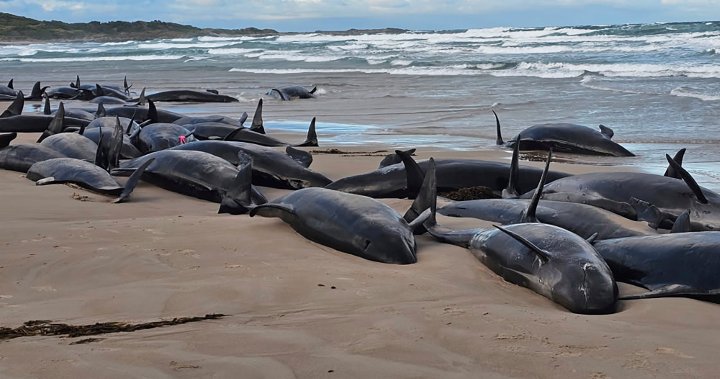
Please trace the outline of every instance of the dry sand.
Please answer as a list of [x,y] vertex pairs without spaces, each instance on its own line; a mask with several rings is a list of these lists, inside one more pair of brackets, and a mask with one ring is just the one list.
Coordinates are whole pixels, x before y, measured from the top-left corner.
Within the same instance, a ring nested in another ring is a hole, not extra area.
[[[20,173],[0,170],[1,195],[0,326],[17,327],[30,320],[50,320],[75,325],[114,321],[136,323],[215,313],[228,315],[220,319],[125,333],[102,334],[89,343],[73,344],[86,339],[49,336],[23,337],[0,342],[0,378],[427,378],[575,377],[580,378],[716,377],[720,333],[716,325],[718,305],[684,298],[623,301],[617,314],[598,316],[575,315],[529,290],[503,281],[464,249],[419,237],[418,264],[400,266],[372,262],[307,241],[280,220],[216,214],[217,204],[186,197],[141,182],[129,203],[111,204],[106,197],[66,185],[35,186]],[[373,170],[380,156],[316,154],[313,168],[333,178]],[[508,160],[510,153],[498,150],[469,153],[423,150],[417,158],[470,157]],[[552,168],[577,172],[609,168],[605,167],[557,164]],[[409,206],[409,200],[386,200],[400,212]],[[378,151],[378,146],[340,148],[355,151]],[[271,199],[284,191],[264,189]],[[622,284],[621,292],[638,290]]]

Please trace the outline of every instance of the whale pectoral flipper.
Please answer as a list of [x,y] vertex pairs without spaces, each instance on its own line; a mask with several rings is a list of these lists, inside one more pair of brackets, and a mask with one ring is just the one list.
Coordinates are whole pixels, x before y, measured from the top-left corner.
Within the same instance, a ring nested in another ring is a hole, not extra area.
[[116,203],[120,203],[126,201],[129,197],[140,180],[143,174],[146,169],[156,158],[150,158],[137,168],[129,178],[126,182],[123,190],[121,194],[112,202]]
[[550,260],[550,255],[544,250],[540,248],[528,240],[521,236],[509,230],[504,228],[497,225],[492,225],[496,228],[513,238],[527,247],[537,255],[542,261],[546,262]]
[[239,125],[242,126],[249,116],[248,116],[247,112],[243,112],[239,119]]
[[426,221],[428,221],[432,216],[432,210],[429,208],[427,208],[419,215],[413,220],[409,224],[410,229],[413,231],[413,234],[421,234],[427,231],[424,225]]
[[506,188],[502,190],[502,198],[507,199],[514,199],[519,198],[521,192],[517,189],[519,181],[519,144],[516,143],[514,146],[511,161],[509,178],[508,183]]
[[619,300],[630,300],[645,299],[665,297],[695,297],[710,301],[717,302],[720,300],[720,289],[715,289],[704,291],[699,291],[688,285],[670,284],[670,285],[659,287],[647,292],[633,295],[628,295],[619,297]]
[[409,199],[415,199],[420,191],[426,175],[420,167],[410,155],[404,151],[399,150],[395,150],[395,152],[401,159],[404,165],[406,174],[406,191]]
[[289,215],[294,217],[296,215],[294,209],[291,205],[285,204],[280,204],[268,203],[257,206],[250,210],[250,217],[257,215],[264,217],[274,217],[281,218],[285,216]]
[[543,193],[543,189],[546,182],[547,175],[549,171],[549,166],[552,159],[552,148],[548,152],[548,156],[546,162],[543,173],[542,173],[537,187],[529,204],[527,208],[523,213],[521,217],[521,222],[538,222],[536,214],[537,207],[541,198]]
[[[686,152],[686,148],[682,148],[674,155],[673,159],[678,165],[682,166],[683,161],[685,152]],[[673,169],[672,165],[669,164],[664,174],[664,176],[670,177],[678,179],[682,179],[679,174]]]
[[313,160],[312,154],[302,150],[294,148],[291,146],[287,146],[285,151],[288,156],[292,159],[297,162],[304,167],[309,168]]
[[55,181],[57,180],[53,177],[47,177],[45,178],[44,178],[37,180],[35,184],[39,186],[40,185],[46,185],[51,184],[62,183],[59,181]]
[[[435,224],[436,201],[437,193],[436,168],[434,159],[431,157],[427,168],[418,191],[413,202],[410,207],[402,217],[411,225],[411,229],[415,235],[423,234],[428,231],[425,225],[426,220],[431,225]],[[409,159],[405,166],[412,165],[416,165],[420,175],[422,175],[422,171],[415,161],[408,155],[403,160]],[[395,151],[402,155],[407,153],[399,151]]]
[[665,219],[669,218],[670,215],[666,214],[662,212],[654,205],[648,202],[632,197],[630,200],[630,204],[636,211],[638,220],[646,221],[651,228],[656,229],[660,226]]
[[703,204],[708,204],[708,200],[703,193],[700,187],[690,173],[684,169],[681,165],[668,155],[666,153],[666,158],[668,162],[679,176],[680,176],[690,189],[695,195],[698,201]]

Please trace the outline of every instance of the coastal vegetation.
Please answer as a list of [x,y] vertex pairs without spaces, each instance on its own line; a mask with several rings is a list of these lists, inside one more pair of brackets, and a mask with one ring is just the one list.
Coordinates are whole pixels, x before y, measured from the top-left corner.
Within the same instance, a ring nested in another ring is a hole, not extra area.
[[188,25],[158,21],[141,21],[127,22],[123,21],[101,22],[96,21],[85,23],[67,23],[59,21],[42,21],[0,12],[0,42],[27,41],[48,41],[55,40],[78,41],[88,40],[99,41],[121,41],[137,39],[174,38],[186,38],[202,36],[268,35],[278,33],[272,29],[260,29],[251,27],[239,29],[198,28]]

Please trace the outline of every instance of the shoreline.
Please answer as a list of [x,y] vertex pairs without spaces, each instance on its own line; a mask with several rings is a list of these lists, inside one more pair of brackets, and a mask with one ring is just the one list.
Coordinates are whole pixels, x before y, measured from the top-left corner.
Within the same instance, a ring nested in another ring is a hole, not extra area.
[[[685,298],[670,298],[622,301],[616,314],[596,316],[575,315],[532,291],[503,281],[465,249],[436,242],[425,236],[418,237],[418,263],[402,266],[372,262],[308,241],[278,219],[217,214],[217,204],[179,195],[141,182],[128,203],[111,204],[106,197],[65,185],[36,186],[17,172],[0,170],[3,193],[0,239],[4,244],[0,281],[1,327],[15,327],[34,319],[78,325],[100,322],[144,323],[216,313],[226,314],[224,318],[126,333],[100,334],[92,338],[24,337],[0,342],[0,374],[4,377],[66,378],[100,376],[107,378],[187,376],[300,378],[335,377],[542,377],[709,377],[716,371],[715,349],[720,333],[712,325],[718,305]],[[381,158],[373,155],[315,154],[312,168],[334,179],[375,169]],[[499,151],[458,152],[441,149],[419,149],[416,159],[462,157],[505,160]],[[393,150],[379,145],[348,146],[326,145],[306,150],[336,149],[358,151]],[[607,168],[553,163],[552,170],[581,172]],[[410,200],[384,199],[385,203],[403,213]],[[473,221],[441,218],[450,227],[472,226]],[[286,191],[260,188],[271,199]],[[620,284],[621,294],[639,290],[632,286]]]

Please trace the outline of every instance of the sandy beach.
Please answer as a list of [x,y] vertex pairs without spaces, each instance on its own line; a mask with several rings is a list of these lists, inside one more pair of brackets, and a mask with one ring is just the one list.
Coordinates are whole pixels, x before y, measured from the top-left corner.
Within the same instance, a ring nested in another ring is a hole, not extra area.
[[[128,203],[112,205],[109,198],[67,185],[36,186],[20,173],[0,170],[1,193],[0,326],[14,328],[34,319],[81,326],[102,322],[142,323],[221,313],[222,318],[138,331],[80,337],[32,336],[0,341],[0,377],[7,378],[433,378],[600,378],[715,377],[720,334],[715,323],[718,305],[684,298],[622,301],[616,314],[597,316],[575,315],[532,291],[503,281],[464,249],[418,236],[418,264],[400,266],[372,262],[308,241],[278,219],[217,214],[217,204],[183,196],[141,182]],[[343,150],[359,154],[330,154],[321,152],[334,147],[322,142],[311,168],[335,179],[372,170],[393,146],[339,146]],[[468,152],[425,148],[418,151],[417,159],[460,157],[508,161],[510,153],[499,148]],[[554,170],[574,172],[631,168],[555,163]],[[402,213],[409,206],[410,200],[390,199],[384,201]],[[442,224],[467,226],[469,222],[440,218]],[[270,199],[283,194],[283,190],[261,189]],[[639,289],[621,284],[621,294]],[[34,141],[34,135],[23,135],[20,142]],[[301,134],[289,134],[285,137],[300,139]]]

